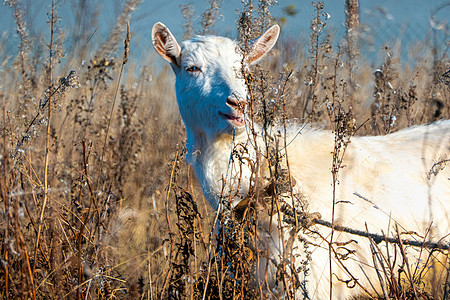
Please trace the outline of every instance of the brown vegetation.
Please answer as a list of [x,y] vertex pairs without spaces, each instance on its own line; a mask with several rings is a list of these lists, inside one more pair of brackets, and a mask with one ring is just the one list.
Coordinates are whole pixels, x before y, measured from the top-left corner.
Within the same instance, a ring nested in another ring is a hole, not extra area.
[[[86,48],[76,43],[73,49],[63,49],[62,34],[57,22],[57,5],[53,4],[50,13],[51,38],[46,45],[33,48],[25,25],[20,0],[8,2],[15,19],[20,42],[16,58],[1,57],[0,75],[2,115],[1,179],[0,238],[1,242],[0,297],[6,299],[73,299],[145,299],[168,298],[254,299],[267,294],[263,284],[254,281],[255,261],[261,257],[252,245],[258,216],[258,207],[249,205],[234,212],[215,213],[204,200],[192,172],[184,161],[184,129],[177,110],[172,75],[167,67],[159,71],[146,56],[144,67],[136,66],[128,57],[128,51],[133,52],[132,26],[127,32],[126,18],[140,1],[127,1],[108,42],[103,45],[94,45],[95,30],[78,32]],[[308,56],[293,40],[282,40],[266,61],[245,78],[253,92],[251,117],[256,121],[283,124],[288,119],[297,119],[333,129],[337,133],[336,150],[330,160],[337,175],[340,167],[339,161],[352,134],[385,134],[408,126],[450,118],[449,62],[446,51],[437,61],[432,59],[436,49],[429,49],[429,59],[420,58],[414,66],[400,65],[399,59],[386,45],[384,63],[374,70],[361,56],[357,65],[348,59],[346,46],[332,47],[322,30],[326,22],[322,4],[316,3],[316,16],[311,23],[311,42]],[[435,267],[436,273],[417,269],[413,278],[407,282],[405,273],[387,275],[384,268],[380,273],[386,288],[384,296],[396,299],[432,299],[438,295],[449,295],[449,264]],[[260,1],[256,8],[247,3],[238,24],[241,37],[255,37],[273,21],[268,12],[270,1]],[[289,193],[288,164],[274,157],[271,169],[275,170],[271,179],[272,192],[266,190],[268,199],[273,199],[279,193]],[[277,277],[290,298],[301,283],[280,268]],[[220,2],[211,0],[209,9],[202,17],[203,32],[211,32]],[[226,227],[214,228],[218,220],[229,220]],[[64,65],[59,61],[63,53],[69,58]],[[115,55],[123,40],[125,45],[119,55]]]

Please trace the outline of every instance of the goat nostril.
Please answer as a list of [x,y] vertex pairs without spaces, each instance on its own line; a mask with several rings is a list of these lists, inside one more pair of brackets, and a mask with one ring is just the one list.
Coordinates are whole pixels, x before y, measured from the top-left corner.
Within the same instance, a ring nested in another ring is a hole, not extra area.
[[227,104],[233,107],[238,107],[239,105],[239,103],[237,99],[230,97],[228,97],[226,101]]
[[226,101],[227,104],[232,107],[237,108],[243,108],[245,106],[246,102],[247,101],[241,101],[233,97],[228,97]]

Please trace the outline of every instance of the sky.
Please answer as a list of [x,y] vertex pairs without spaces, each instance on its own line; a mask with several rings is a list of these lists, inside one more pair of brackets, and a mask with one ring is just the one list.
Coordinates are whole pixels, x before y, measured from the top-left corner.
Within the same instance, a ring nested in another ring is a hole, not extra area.
[[[403,55],[407,60],[407,49],[416,41],[425,39],[432,31],[432,22],[438,37],[437,42],[441,47],[448,42],[448,35],[450,12],[450,0],[360,0],[360,8],[361,22],[364,26],[366,34],[371,37],[367,42],[367,51],[378,52],[386,42],[394,43],[395,39],[402,38]],[[151,50],[151,28],[154,23],[160,21],[167,25],[178,40],[182,40],[184,30],[183,26],[184,20],[182,16],[180,6],[191,3],[196,16],[193,20],[196,29],[200,30],[201,14],[208,5],[208,0],[143,0],[136,10],[132,15],[130,22],[133,35],[135,52],[141,54]],[[282,9],[290,5],[295,7],[297,12],[296,16],[286,18],[286,22],[282,28],[282,35],[297,39],[301,43],[308,43],[309,24],[315,9],[311,4],[312,0],[280,0],[271,9],[272,15],[276,18],[287,17]],[[94,39],[100,41],[105,40],[111,27],[126,0],[87,0],[93,13],[98,15],[98,30]],[[43,37],[47,38],[48,34],[47,13],[52,0],[22,0],[27,16],[26,20],[33,25],[27,28],[34,33],[43,32]],[[220,15],[214,29],[217,34],[236,37],[236,27],[235,22],[238,16],[236,11],[243,8],[242,0],[222,0]],[[327,30],[335,34],[338,40],[345,33],[345,17],[344,0],[325,0],[325,11],[329,13],[331,17],[327,22]],[[19,40],[16,32],[12,9],[5,5],[0,5],[0,32],[7,38],[8,50],[12,53],[16,51]],[[61,25],[68,39],[73,31],[75,20],[74,8],[80,0],[57,0],[59,14],[61,18]],[[433,23],[430,19],[434,16]]]

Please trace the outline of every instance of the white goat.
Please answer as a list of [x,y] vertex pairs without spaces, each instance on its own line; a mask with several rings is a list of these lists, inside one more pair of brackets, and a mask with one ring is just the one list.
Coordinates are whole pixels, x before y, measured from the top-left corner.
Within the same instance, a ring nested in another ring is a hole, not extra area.
[[[364,231],[368,228],[371,233],[391,232],[395,223],[402,231],[414,231],[420,236],[447,243],[450,230],[450,168],[442,162],[437,170],[435,163],[439,160],[448,160],[450,147],[450,121],[446,120],[425,126],[416,126],[385,136],[353,137],[346,151],[336,191],[335,223],[340,225]],[[248,143],[250,139],[243,112],[239,108],[247,95],[246,85],[240,74],[243,61],[247,65],[254,63],[264,56],[274,45],[279,35],[279,26],[273,26],[253,43],[251,52],[244,60],[236,42],[224,37],[200,36],[184,42],[182,48],[165,25],[158,23],[153,26],[152,37],[155,49],[171,65],[176,77],[176,92],[179,109],[187,130],[187,162],[193,166],[206,198],[214,209],[219,209],[219,197],[223,192],[223,177],[232,182],[238,174],[242,177],[239,192],[244,196],[249,189],[251,172],[249,167],[230,166],[231,152],[235,144]],[[295,190],[306,198],[311,212],[319,212],[324,220],[331,220],[333,192],[331,167],[334,144],[334,134],[330,131],[312,129],[298,126],[291,129],[290,143],[287,150],[291,173],[296,182]],[[339,279],[350,280],[349,272],[371,293],[380,288],[371,284],[379,283],[373,264],[370,243],[367,238],[335,231],[333,241],[358,241],[347,245],[347,249],[357,250],[342,265],[333,254],[332,259],[332,271]],[[324,239],[307,237],[314,246],[309,267],[312,273],[307,277],[308,298],[325,299],[330,297],[329,259],[328,246]],[[345,299],[363,292],[359,286],[350,290],[345,283],[333,278],[333,298]],[[275,235],[271,250],[271,257],[278,257],[280,238]],[[407,249],[413,259],[412,264],[419,263],[419,251],[412,247]],[[315,229],[323,237],[329,237],[331,229],[317,225]],[[295,251],[302,252],[299,245]],[[383,242],[379,248],[385,248]]]

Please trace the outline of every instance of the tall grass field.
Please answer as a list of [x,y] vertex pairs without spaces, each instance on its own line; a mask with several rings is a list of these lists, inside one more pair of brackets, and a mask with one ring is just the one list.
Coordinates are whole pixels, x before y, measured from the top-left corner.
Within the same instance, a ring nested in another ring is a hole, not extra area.
[[[89,10],[85,0],[73,0],[76,19],[73,31],[63,31],[64,20],[58,13],[72,1],[49,1],[39,17],[49,19],[42,33],[31,31],[25,2],[18,0],[9,0],[2,3],[14,19],[16,30],[14,43],[4,35],[0,39],[0,104],[1,108],[0,177],[0,299],[300,299],[296,292],[308,278],[308,258],[301,270],[289,273],[280,269],[275,274],[279,288],[274,292],[255,280],[255,269],[260,258],[267,254],[251,246],[256,233],[254,226],[264,212],[255,205],[251,209],[214,211],[205,200],[193,171],[184,161],[186,134],[177,106],[174,85],[175,78],[169,65],[164,65],[152,49],[145,53],[134,53],[136,42],[130,17],[139,8],[140,0],[124,0],[117,18],[105,40],[99,38],[96,13]],[[268,57],[248,72],[248,86],[252,93],[252,109],[248,114],[253,121],[271,126],[296,122],[333,130],[339,138],[340,146],[330,156],[330,168],[354,135],[385,135],[407,127],[450,118],[450,62],[448,56],[448,34],[444,43],[434,43],[434,30],[408,50],[410,61],[400,54],[401,41],[388,41],[378,49],[379,63],[366,56],[365,40],[358,24],[347,24],[349,31],[342,40],[327,30],[328,13],[326,2],[312,2],[314,12],[309,27],[299,29],[309,37],[309,43],[301,44],[294,37],[282,36]],[[395,273],[390,265],[379,266],[380,281],[373,284],[385,286],[381,294],[370,288],[357,299],[450,299],[450,266],[448,249],[435,249],[420,269],[408,270],[404,264]],[[275,19],[270,12],[275,2],[270,0],[244,1],[236,10],[237,38],[243,46],[275,23],[282,25],[283,19]],[[214,26],[226,1],[209,0],[206,11],[196,14],[188,4],[180,8],[184,17],[184,40],[199,34],[224,34]],[[270,188],[282,191],[291,183],[288,170],[279,162],[279,176],[265,190],[271,197]],[[449,156],[436,163],[436,168],[449,168]],[[295,11],[286,7],[285,14],[295,19]],[[404,245],[397,245],[397,255],[402,256]],[[349,289],[356,283],[348,282]]]

